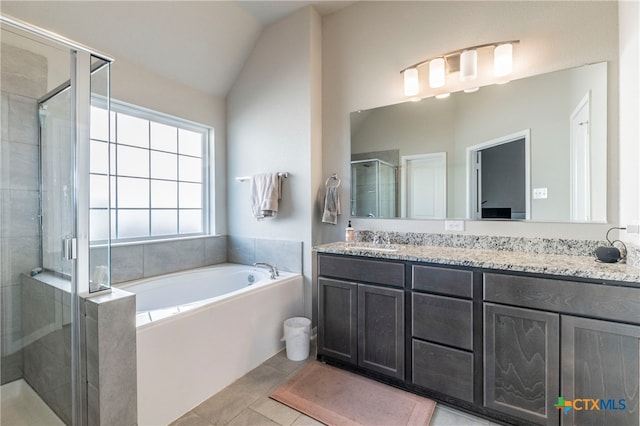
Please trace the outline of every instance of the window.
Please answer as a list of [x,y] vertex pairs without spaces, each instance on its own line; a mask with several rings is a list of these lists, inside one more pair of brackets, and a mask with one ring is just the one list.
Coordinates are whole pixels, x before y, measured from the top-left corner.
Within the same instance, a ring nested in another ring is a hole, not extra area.
[[[108,240],[107,230],[110,218],[111,237],[113,241],[140,240],[202,234],[208,232],[208,162],[209,128],[152,111],[112,101],[110,120],[105,106],[95,99],[91,108],[90,209],[91,237],[92,241]],[[107,195],[111,192],[110,210]]]

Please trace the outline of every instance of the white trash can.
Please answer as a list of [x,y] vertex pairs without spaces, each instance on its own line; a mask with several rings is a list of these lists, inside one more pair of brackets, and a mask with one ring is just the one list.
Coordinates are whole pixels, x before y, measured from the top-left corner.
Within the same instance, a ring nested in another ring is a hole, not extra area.
[[293,317],[284,321],[283,330],[284,328],[284,337],[283,339],[286,343],[286,352],[288,360],[297,361],[301,361],[307,359],[309,355],[310,337],[310,329],[311,323],[310,319],[303,317]]

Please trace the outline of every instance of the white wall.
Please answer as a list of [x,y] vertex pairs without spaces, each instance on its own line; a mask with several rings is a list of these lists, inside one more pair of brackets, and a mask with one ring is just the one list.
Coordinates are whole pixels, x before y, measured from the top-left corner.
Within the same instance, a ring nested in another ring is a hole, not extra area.
[[[349,112],[405,101],[400,70],[426,58],[475,44],[514,39],[522,41],[514,49],[514,78],[540,74],[594,62],[609,61],[608,194],[608,216],[611,223],[618,223],[618,180],[617,165],[618,143],[618,3],[609,1],[595,2],[478,2],[359,2],[323,19],[323,168],[325,177],[335,172],[344,177],[349,176]],[[544,223],[506,223],[468,222],[466,228],[469,233],[497,235],[536,236],[573,238],[602,238],[609,225]],[[441,232],[445,229],[441,221],[407,221],[359,219],[354,221],[355,228],[421,232]],[[322,240],[326,242],[340,239],[348,217],[343,214],[339,227],[323,229]],[[343,205],[348,205],[349,183],[344,181]],[[429,95],[424,89],[421,95]],[[454,84],[452,89],[461,88]]]
[[[636,1],[621,1],[619,5],[619,44],[620,66],[620,153],[619,157],[620,179],[620,224],[624,226],[628,224],[638,224],[640,219],[640,169],[638,165],[640,161],[640,32],[640,3]],[[627,234],[623,232],[621,236],[625,241],[640,245],[640,236],[636,234]]]
[[[229,235],[246,237],[303,241],[303,273],[305,277],[305,311],[308,316],[311,312],[311,249],[315,207],[314,203],[321,162],[316,156],[319,151],[320,137],[319,105],[320,35],[320,16],[311,8],[306,8],[273,24],[264,31],[227,97],[228,136],[227,140],[228,224]],[[277,219],[258,221],[251,214],[248,182],[236,182],[235,177],[268,172],[289,172],[289,178],[284,180]]]
[[209,126],[214,129],[212,138],[213,146],[210,153],[214,166],[214,174],[211,185],[216,197],[211,197],[212,220],[211,227],[214,234],[226,234],[227,213],[226,196],[226,122],[225,99],[199,91],[159,75],[146,68],[117,57],[111,68],[111,97],[115,99]]

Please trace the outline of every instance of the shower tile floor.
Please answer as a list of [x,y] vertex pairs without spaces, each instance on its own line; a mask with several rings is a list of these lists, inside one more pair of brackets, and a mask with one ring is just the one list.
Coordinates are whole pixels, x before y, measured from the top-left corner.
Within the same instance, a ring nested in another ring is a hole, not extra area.
[[[310,426],[323,424],[268,397],[270,393],[287,380],[315,356],[310,356],[308,360],[297,362],[288,360],[283,350],[232,384],[208,399],[169,425],[176,426],[248,425],[255,426],[263,425],[280,426]],[[431,421],[430,426],[497,426],[496,424],[484,419],[438,404]]]
[[64,424],[40,398],[32,388],[22,379],[0,386],[0,425],[23,426],[56,426]]

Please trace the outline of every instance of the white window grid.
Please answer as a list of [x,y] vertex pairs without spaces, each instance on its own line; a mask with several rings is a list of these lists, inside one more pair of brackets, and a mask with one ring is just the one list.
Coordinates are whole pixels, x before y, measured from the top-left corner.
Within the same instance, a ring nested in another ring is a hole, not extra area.
[[[95,95],[92,99],[92,107],[110,111],[109,140],[91,139],[92,148],[101,143],[107,144],[110,157],[107,173],[90,172],[91,176],[106,176],[110,194],[110,205],[102,207],[89,206],[91,211],[107,211],[110,224],[112,242],[126,242],[189,237],[208,234],[210,227],[209,219],[210,215],[209,189],[210,173],[209,154],[212,129],[207,126],[115,100],[108,101]],[[144,147],[118,142],[118,119],[120,114],[148,121],[147,129],[148,147]],[[118,173],[118,147],[140,149],[146,151],[148,164],[146,176],[134,176]],[[147,198],[145,207],[120,207],[118,185],[121,179],[135,179],[146,182],[147,191],[143,195]],[[176,128],[176,152],[151,148],[151,123],[157,123]],[[121,237],[120,212],[146,212],[147,229],[145,235]],[[152,184],[157,182],[176,183],[176,206],[171,208],[153,207],[152,200]],[[176,179],[152,177],[152,153],[174,155],[176,159]],[[201,155],[181,153],[179,142],[180,129],[201,134]],[[176,212],[175,233],[154,233],[153,212]],[[180,185],[200,185],[200,194],[199,207],[182,207],[180,203]],[[180,178],[180,159],[190,159],[201,160],[200,182]],[[181,216],[188,212],[199,212],[200,226],[197,231],[181,231]],[[99,240],[92,243],[101,243]]]

